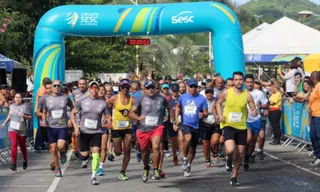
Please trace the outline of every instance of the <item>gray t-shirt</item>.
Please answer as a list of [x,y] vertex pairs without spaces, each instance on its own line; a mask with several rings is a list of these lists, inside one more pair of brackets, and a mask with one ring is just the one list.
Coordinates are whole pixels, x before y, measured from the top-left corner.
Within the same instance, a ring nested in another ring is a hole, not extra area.
[[76,110],[80,111],[81,116],[80,123],[80,132],[88,134],[92,134],[101,133],[102,131],[101,127],[102,127],[101,121],[103,112],[106,115],[110,115],[110,109],[105,101],[101,98],[93,99],[91,97],[87,97],[77,102],[75,108]]
[[56,96],[50,95],[45,98],[43,109],[48,112],[48,126],[51,128],[67,128],[68,124],[67,110],[67,106],[72,106],[72,102],[68,96],[60,95]]
[[[50,95],[47,94],[45,95],[40,97],[38,103],[38,108],[41,113],[43,110],[44,105],[45,101],[45,99]],[[40,126],[42,123],[42,118],[40,118],[39,120],[40,122]]]
[[11,131],[17,132],[19,136],[26,136],[27,134],[26,120],[23,117],[24,114],[31,115],[31,108],[27,105],[29,104],[24,103],[20,105],[17,105],[14,103],[9,106],[9,108],[10,120],[8,130]]
[[135,101],[134,106],[138,107],[137,108],[141,107],[141,115],[145,116],[145,118],[143,121],[139,121],[138,128],[141,132],[149,132],[162,125],[163,115],[164,117],[163,111],[162,113],[163,108],[169,105],[167,100],[162,96],[158,94],[155,94],[155,95],[151,97],[146,95],[144,95],[136,100]]
[[[75,90],[74,90],[72,94],[73,94],[74,101],[77,102],[81,101],[81,100],[86,98],[89,97],[89,92],[87,88],[84,92],[83,92],[78,89],[77,89]],[[80,121],[81,117],[79,112],[77,115],[76,113],[76,121],[77,125],[80,125]]]
[[216,102],[217,102],[221,94],[223,93],[224,89],[221,89],[221,90],[217,88],[214,88],[214,92],[213,97],[214,97]]

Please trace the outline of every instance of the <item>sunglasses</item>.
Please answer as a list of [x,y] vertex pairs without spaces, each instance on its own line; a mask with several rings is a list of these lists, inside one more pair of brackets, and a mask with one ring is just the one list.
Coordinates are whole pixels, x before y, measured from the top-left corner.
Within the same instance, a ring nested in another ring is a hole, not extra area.
[[149,86],[145,88],[148,90],[152,90],[156,88],[153,86]]
[[127,85],[123,85],[122,87],[121,85],[121,89],[125,89],[129,90],[131,86]]
[[59,84],[55,84],[51,86],[55,88],[60,88],[62,86]]
[[210,94],[208,93],[213,94],[213,92],[211,91],[205,91],[205,94]]
[[188,87],[193,88],[197,88],[199,86],[195,85],[191,85]]

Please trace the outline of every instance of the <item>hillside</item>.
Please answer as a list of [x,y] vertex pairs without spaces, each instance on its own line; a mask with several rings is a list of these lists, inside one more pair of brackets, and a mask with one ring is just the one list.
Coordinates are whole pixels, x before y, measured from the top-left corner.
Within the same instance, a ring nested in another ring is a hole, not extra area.
[[320,17],[312,16],[303,20],[297,13],[303,10],[308,10],[313,12],[316,14],[320,14],[320,6],[308,0],[252,0],[247,3],[239,7],[238,9],[243,9],[255,15],[262,15],[261,21],[271,23],[285,15],[288,17],[303,23],[309,26],[320,30]]

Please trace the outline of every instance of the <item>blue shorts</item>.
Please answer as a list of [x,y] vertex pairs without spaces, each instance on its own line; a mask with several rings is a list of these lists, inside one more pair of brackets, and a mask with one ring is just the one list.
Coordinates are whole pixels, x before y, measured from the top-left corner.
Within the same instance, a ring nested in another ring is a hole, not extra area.
[[109,135],[109,129],[105,128],[102,128],[102,134],[106,134]]
[[258,120],[254,122],[249,122],[251,123],[247,122],[246,124],[247,128],[251,130],[252,132],[252,134],[257,135],[258,135],[260,131],[262,128],[262,122],[260,118],[259,120]]
[[63,140],[67,141],[68,135],[69,135],[69,131],[68,128],[49,128],[48,126],[47,131],[48,137],[48,141],[51,145],[53,143],[57,143],[58,140]]

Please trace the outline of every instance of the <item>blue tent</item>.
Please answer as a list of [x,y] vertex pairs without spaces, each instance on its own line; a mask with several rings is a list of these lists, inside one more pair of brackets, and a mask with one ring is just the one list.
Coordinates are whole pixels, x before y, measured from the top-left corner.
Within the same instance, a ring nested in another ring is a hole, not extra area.
[[12,72],[12,71],[14,67],[14,61],[1,54],[0,55],[0,68],[2,68],[6,69],[7,72]]

